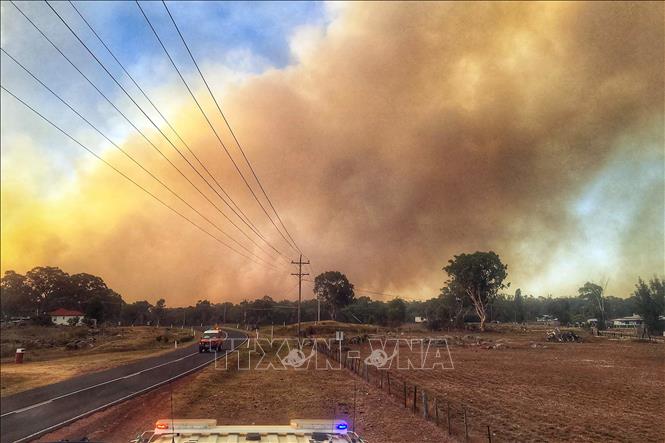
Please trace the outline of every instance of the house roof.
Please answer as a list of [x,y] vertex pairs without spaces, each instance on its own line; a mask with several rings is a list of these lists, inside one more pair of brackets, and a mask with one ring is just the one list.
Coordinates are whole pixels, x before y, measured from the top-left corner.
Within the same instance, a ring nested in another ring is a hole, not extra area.
[[611,321],[629,321],[642,320],[642,318],[640,315],[634,314],[633,315],[619,318],[614,319]]
[[50,316],[63,316],[80,317],[84,316],[84,313],[74,310],[70,310],[62,308],[59,308],[47,314]]

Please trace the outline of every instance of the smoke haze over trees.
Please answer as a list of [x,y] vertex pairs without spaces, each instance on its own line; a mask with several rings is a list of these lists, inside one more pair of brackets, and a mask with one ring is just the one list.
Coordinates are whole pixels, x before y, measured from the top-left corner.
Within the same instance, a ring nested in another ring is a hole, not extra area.
[[[1,279],[0,296],[3,318],[18,316],[33,316],[58,308],[76,309],[101,322],[129,325],[191,326],[221,324],[238,324],[251,326],[288,324],[297,322],[297,302],[290,300],[276,300],[266,295],[238,303],[224,302],[213,302],[207,299],[198,300],[192,307],[169,307],[166,296],[155,298],[153,303],[145,299],[127,304],[119,294],[107,287],[102,278],[86,274],[68,274],[56,267],[38,267],[23,275],[8,270]],[[433,330],[463,327],[464,322],[479,322],[470,300],[446,285],[439,296],[423,301],[402,300],[398,298],[385,302],[365,296],[356,297],[335,307],[336,321],[394,326],[413,321],[416,316],[428,318],[428,326]],[[587,289],[595,287],[588,282],[580,288],[580,295],[564,297],[536,297],[523,293],[519,288],[512,294],[500,292],[487,304],[487,321],[511,322],[534,321],[536,317],[547,314],[556,317],[564,324],[579,324],[596,317],[599,311],[597,298],[587,296]],[[642,315],[651,332],[657,332],[662,326],[657,316],[665,314],[665,292],[662,279],[655,277],[647,282],[639,280],[634,293],[622,298],[610,295],[603,295],[604,314],[606,319],[638,314]],[[313,298],[304,298],[301,308],[303,321],[314,321],[317,317],[317,301]],[[332,310],[322,302],[321,320],[330,320]],[[348,280],[337,278],[345,285],[353,286]],[[339,271],[327,275],[343,276]]]

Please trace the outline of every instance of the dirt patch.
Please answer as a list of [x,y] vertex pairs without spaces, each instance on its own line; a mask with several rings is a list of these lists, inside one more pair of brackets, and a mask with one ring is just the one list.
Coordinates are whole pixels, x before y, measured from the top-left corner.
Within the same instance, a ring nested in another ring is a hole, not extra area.
[[[492,334],[454,335],[447,337],[454,368],[434,371],[414,370],[391,370],[399,397],[403,399],[403,382],[407,383],[410,398],[414,386],[427,391],[430,399],[437,397],[443,405],[451,404],[452,421],[460,426],[465,408],[472,432],[479,436],[484,435],[489,424],[496,441],[573,441],[584,442],[607,441],[665,441],[665,396],[665,347],[661,344],[614,341],[585,337],[585,343],[549,343],[540,333]],[[400,356],[410,356],[416,361],[421,355],[405,346],[400,346]],[[361,355],[370,355],[368,343],[353,347],[361,350]],[[376,371],[371,373],[374,381],[378,376]]]

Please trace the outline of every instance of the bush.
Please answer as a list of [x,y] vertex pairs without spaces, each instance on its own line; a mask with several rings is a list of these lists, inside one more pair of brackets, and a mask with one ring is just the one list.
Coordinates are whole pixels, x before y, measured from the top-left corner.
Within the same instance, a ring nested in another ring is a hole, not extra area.
[[40,315],[36,316],[31,319],[34,325],[41,326],[53,326],[53,321],[52,323],[51,317],[45,314],[38,314]]

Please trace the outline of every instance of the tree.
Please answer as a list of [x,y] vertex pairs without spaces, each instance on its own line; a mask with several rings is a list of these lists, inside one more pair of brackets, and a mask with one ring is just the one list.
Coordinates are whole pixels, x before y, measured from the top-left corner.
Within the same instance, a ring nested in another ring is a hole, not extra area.
[[36,299],[39,312],[44,312],[48,310],[52,307],[49,302],[53,299],[58,299],[71,291],[68,283],[69,275],[57,267],[37,267],[26,273],[27,283],[34,293]]
[[525,319],[525,315],[522,295],[521,291],[518,287],[515,292],[514,297],[514,321],[517,323],[523,323]]
[[665,313],[665,281],[655,277],[647,284],[640,278],[638,281],[634,295],[636,303],[636,312],[642,317],[645,327],[645,332],[649,335],[662,331],[663,327],[663,322],[658,318]]
[[11,270],[5,272],[0,282],[0,301],[2,314],[6,316],[17,315],[27,315],[34,314],[38,303],[37,297],[32,289],[27,283],[26,277]]
[[152,306],[149,302],[145,301],[137,301],[133,303],[124,305],[123,307],[122,314],[123,321],[127,324],[134,325],[136,324],[141,325],[145,324],[149,317],[150,311]]
[[313,292],[322,301],[328,305],[330,312],[331,319],[335,320],[337,312],[342,308],[352,303],[355,297],[353,284],[351,284],[343,273],[336,271],[328,271],[318,275],[315,279]]
[[406,311],[407,309],[406,304],[403,300],[399,298],[395,298],[388,303],[387,310],[387,314],[388,320],[391,325],[399,325],[406,321]]
[[507,287],[503,282],[507,277],[507,266],[502,263],[498,255],[492,251],[487,252],[476,252],[472,254],[462,254],[454,257],[443,270],[449,275],[448,286],[454,292],[461,292],[469,298],[480,321],[480,328],[483,332],[487,314],[487,306],[496,296],[498,291]]
[[155,318],[155,323],[158,327],[159,326],[161,321],[164,314],[166,304],[165,299],[161,298],[160,298],[152,309],[153,314]]
[[106,309],[104,304],[100,297],[96,296],[87,304],[85,311],[85,315],[87,318],[94,319],[100,324],[105,320]]
[[604,290],[601,286],[591,282],[586,282],[583,287],[579,288],[578,292],[580,297],[588,302],[592,307],[592,312],[595,312],[597,317],[599,329],[606,329],[605,307]]
[[212,318],[213,311],[211,303],[209,300],[198,300],[195,306],[194,314],[194,318],[196,322],[207,326]]

